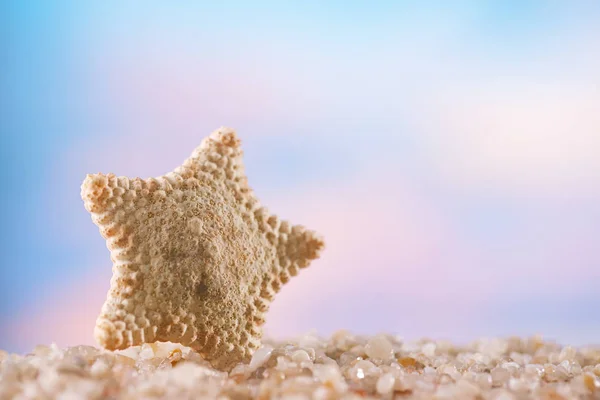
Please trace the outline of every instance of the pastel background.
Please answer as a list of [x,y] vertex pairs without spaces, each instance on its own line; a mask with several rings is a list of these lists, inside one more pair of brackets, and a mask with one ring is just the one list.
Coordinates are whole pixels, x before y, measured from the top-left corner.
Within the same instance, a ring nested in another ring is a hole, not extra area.
[[0,7],[0,118],[1,146],[0,247],[0,348],[26,353],[39,343],[66,345],[93,343],[92,329],[109,287],[111,264],[105,244],[79,198],[80,185],[86,173],[103,172],[145,177],[160,175],[180,164],[209,132],[223,125],[235,128],[242,137],[249,180],[262,202],[280,216],[323,232],[328,244],[324,256],[283,288],[269,312],[266,334],[281,338],[316,330],[324,336],[341,327],[359,333],[395,332],[407,338],[429,337],[465,342],[482,336],[543,334],[547,338],[574,344],[600,343],[600,1],[281,2],[111,1],[4,1]]

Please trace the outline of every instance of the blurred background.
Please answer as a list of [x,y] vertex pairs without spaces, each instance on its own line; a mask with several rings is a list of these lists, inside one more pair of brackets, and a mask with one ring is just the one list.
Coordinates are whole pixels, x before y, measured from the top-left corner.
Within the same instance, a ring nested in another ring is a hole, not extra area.
[[80,185],[87,172],[146,177],[161,175],[179,165],[211,131],[223,125],[235,128],[242,138],[249,181],[261,201],[279,216],[322,232],[328,242],[323,257],[285,286],[269,312],[265,335],[282,338],[315,330],[323,336],[343,327],[357,333],[394,332],[408,339],[425,337],[465,342],[481,337],[536,334],[573,345],[600,343],[600,3],[595,1],[303,2],[28,1],[0,4],[0,69],[1,195],[0,348],[26,353],[39,343],[93,344],[92,329],[109,287],[111,264],[107,247],[80,200]]

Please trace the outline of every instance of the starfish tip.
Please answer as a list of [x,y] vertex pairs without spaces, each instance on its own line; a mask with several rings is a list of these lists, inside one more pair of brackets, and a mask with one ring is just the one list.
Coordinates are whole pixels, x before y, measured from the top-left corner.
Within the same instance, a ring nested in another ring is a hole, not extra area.
[[114,350],[119,348],[123,341],[122,333],[117,330],[114,324],[105,319],[100,318],[97,323],[94,329],[94,337],[97,343],[103,347],[110,350]]
[[107,198],[111,196],[109,185],[109,176],[99,173],[96,174],[87,174],[86,177],[81,186],[81,196],[84,201],[86,209],[91,212],[97,212]]
[[224,145],[228,147],[237,148],[241,146],[241,141],[237,135],[236,131],[232,128],[226,127],[222,127],[212,132],[209,138],[216,142]]

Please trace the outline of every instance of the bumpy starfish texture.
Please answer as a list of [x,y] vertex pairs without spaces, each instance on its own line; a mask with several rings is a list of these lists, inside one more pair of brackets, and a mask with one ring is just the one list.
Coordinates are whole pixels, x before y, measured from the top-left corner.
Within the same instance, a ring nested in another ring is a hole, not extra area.
[[319,235],[299,225],[293,226],[268,212],[258,201],[249,187],[244,172],[240,142],[233,130],[222,128],[208,136],[182,166],[161,177],[147,179],[120,177],[110,174],[87,175],[80,192],[86,207],[107,243],[113,264],[113,275],[107,299],[98,318],[94,334],[99,344],[108,349],[115,350],[148,342],[165,341],[176,342],[192,347],[219,369],[229,369],[239,362],[246,361],[260,344],[261,328],[270,303],[283,284],[318,257],[325,244]]

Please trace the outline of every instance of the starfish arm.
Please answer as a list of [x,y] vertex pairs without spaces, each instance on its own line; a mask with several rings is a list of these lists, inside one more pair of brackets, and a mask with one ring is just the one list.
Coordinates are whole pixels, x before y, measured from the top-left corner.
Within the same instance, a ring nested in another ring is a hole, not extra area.
[[195,149],[190,157],[174,172],[186,178],[191,177],[201,178],[202,175],[209,174],[214,178],[223,181],[230,186],[233,187],[242,194],[249,193],[250,191],[244,169],[243,158],[243,152],[241,148],[241,142],[236,133],[233,129],[223,127],[214,131],[206,138],[202,142],[200,146]]
[[[133,245],[135,225],[141,222],[136,214],[136,210],[147,201],[151,193],[161,188],[163,180],[120,177],[110,174],[88,174],[81,187],[81,195],[85,207],[90,213],[101,234],[105,238],[113,263],[113,276],[107,298],[97,322],[94,334],[99,343],[110,349],[123,348],[134,343],[139,335],[151,341],[155,332],[149,327],[148,321],[144,318],[130,319],[134,316],[126,306],[127,300],[142,283],[138,278],[140,265],[137,261]],[[126,325],[141,326],[134,332],[126,329]]]
[[91,214],[93,222],[99,227],[101,235],[107,240],[107,246],[110,250],[122,248],[126,247],[123,241],[127,235],[123,235],[123,212],[134,207],[134,201],[136,196],[136,192],[130,192],[130,180],[125,177],[117,177],[113,174],[99,174],[88,174],[81,187],[81,196],[84,202],[85,207]]
[[156,190],[168,183],[167,179],[153,179],[143,180],[139,178],[118,177],[111,173],[107,174],[99,173],[87,175],[81,187],[81,195],[86,209],[90,212],[93,221],[99,228],[101,234],[107,241],[107,246],[114,256],[120,250],[129,248],[131,237],[131,217],[135,210]]
[[297,275],[299,269],[307,267],[313,259],[317,259],[324,248],[324,242],[321,236],[315,232],[307,229],[301,225],[295,225],[291,227],[286,221],[283,221],[279,228],[279,239],[278,254],[280,263],[284,262],[282,266],[292,276]]
[[269,302],[273,300],[276,293],[280,291],[282,285],[287,283],[291,276],[296,276],[300,269],[308,267],[311,261],[318,258],[325,246],[323,238],[314,231],[306,229],[303,225],[291,225],[288,221],[280,220],[277,216],[269,214],[266,208],[261,207],[254,213],[259,224],[259,230],[265,232],[267,240],[276,248],[276,264],[270,278],[264,280],[261,289],[259,302],[264,301]]

